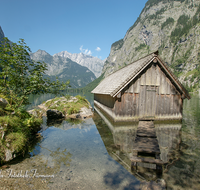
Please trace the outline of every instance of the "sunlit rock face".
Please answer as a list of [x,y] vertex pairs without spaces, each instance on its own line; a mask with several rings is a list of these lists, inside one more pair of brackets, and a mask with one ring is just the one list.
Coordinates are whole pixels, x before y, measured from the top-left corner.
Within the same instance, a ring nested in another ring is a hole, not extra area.
[[109,56],[106,61],[103,68],[102,73],[105,72],[105,76],[106,76],[127,65],[145,56],[154,51],[158,50],[161,57],[172,69],[182,83],[186,83],[193,86],[197,83],[198,77],[195,72],[198,67],[199,60],[200,38],[199,16],[200,14],[200,0],[182,0],[178,1],[174,0],[168,1],[163,0],[157,1],[148,0],[146,4],[134,25],[129,28],[126,33],[124,38],[112,44]]
[[88,55],[81,53],[75,53],[73,54],[66,51],[62,51],[62,52],[57,53],[53,55],[55,57],[60,56],[58,57],[68,58],[77,63],[81,65],[81,66],[85,66],[86,67],[94,73],[96,77],[99,77],[101,74],[103,67],[105,61],[100,59],[99,58]]
[[51,80],[56,80],[56,76],[61,81],[65,82],[70,79],[70,85],[74,88],[78,88],[83,87],[94,80],[96,78],[93,72],[86,67],[82,66],[68,58],[59,56],[52,56],[45,51],[43,50],[38,50],[37,52],[33,53],[30,54],[31,59],[32,59],[37,62],[37,61],[44,62],[47,64],[47,69],[46,73],[45,73],[48,78],[49,76]]

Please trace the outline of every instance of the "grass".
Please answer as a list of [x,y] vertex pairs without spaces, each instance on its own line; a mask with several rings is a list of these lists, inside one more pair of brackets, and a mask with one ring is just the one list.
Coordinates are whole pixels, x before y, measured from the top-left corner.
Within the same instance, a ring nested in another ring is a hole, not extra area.
[[26,135],[24,133],[20,132],[14,132],[16,133],[11,133],[7,135],[6,139],[6,143],[9,143],[11,148],[12,149],[16,151],[14,152],[18,152],[23,151],[23,150],[26,146]]
[[65,99],[57,97],[51,100],[46,102],[45,105],[48,109],[55,109],[62,112],[65,116],[67,114],[69,115],[77,113],[79,113],[81,108],[84,107],[90,108],[89,107],[90,104],[85,97],[78,95],[74,97],[76,98],[74,101],[70,101],[73,97],[69,95],[65,95],[64,97]]
[[67,112],[69,115],[78,113],[79,111],[79,109],[74,107],[70,107]]
[[78,95],[75,97],[78,99],[78,103],[82,104],[88,108],[89,108],[89,102],[88,101],[85,97]]
[[22,108],[14,110],[11,110],[7,104],[7,107],[3,109],[4,108],[0,108],[0,162],[4,163],[5,153],[8,148],[13,154],[20,155],[24,154],[32,145],[32,140],[37,136],[33,135],[35,134],[40,130],[40,126],[42,122],[42,118],[37,118],[31,115]]
[[49,100],[49,101],[45,103],[45,106],[49,107],[52,103],[53,105],[54,100],[52,99],[53,100]]

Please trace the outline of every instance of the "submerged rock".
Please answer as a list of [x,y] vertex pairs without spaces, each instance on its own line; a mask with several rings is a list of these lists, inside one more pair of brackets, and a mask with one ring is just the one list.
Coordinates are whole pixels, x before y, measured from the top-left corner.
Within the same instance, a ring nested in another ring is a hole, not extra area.
[[146,182],[141,182],[140,185],[140,189],[143,190],[165,190],[166,188],[166,183],[163,179],[159,179],[159,180],[156,181],[158,182],[152,181],[148,182],[144,181]]

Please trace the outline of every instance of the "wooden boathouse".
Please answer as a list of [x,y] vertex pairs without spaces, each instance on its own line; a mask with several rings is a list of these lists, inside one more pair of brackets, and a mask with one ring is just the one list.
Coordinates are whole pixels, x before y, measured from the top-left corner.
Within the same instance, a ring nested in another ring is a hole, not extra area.
[[160,57],[157,51],[146,56],[107,76],[92,92],[94,95],[94,105],[109,116],[114,122],[121,121],[128,121],[151,120],[182,120],[183,100],[184,98],[190,99],[190,95],[180,82],[175,76],[169,68]]

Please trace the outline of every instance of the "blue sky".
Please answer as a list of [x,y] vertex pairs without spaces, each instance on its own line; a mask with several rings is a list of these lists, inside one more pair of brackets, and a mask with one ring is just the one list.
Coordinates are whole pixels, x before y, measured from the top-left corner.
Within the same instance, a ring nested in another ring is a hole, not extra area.
[[11,41],[16,42],[22,37],[34,53],[39,49],[45,50],[47,52],[52,55],[62,51],[67,51],[71,53],[79,53],[81,52],[104,59],[109,56],[111,45],[125,36],[126,32],[134,23],[148,0],[0,0],[1,9],[0,14],[0,25],[6,37],[8,37]]

